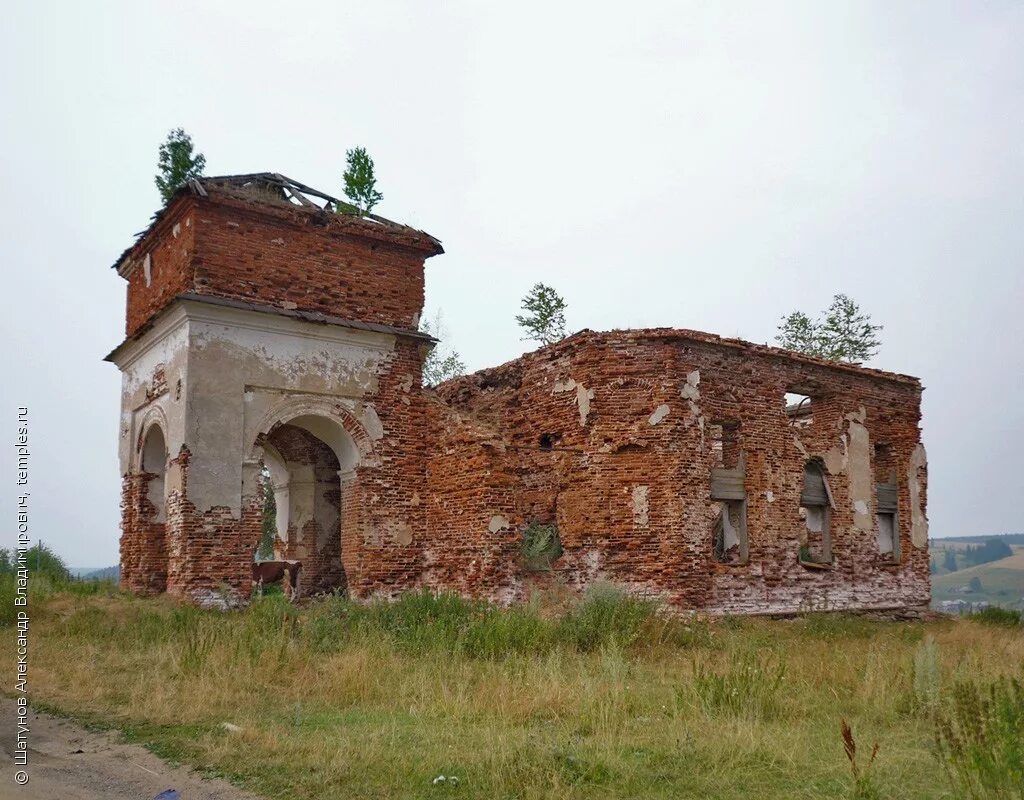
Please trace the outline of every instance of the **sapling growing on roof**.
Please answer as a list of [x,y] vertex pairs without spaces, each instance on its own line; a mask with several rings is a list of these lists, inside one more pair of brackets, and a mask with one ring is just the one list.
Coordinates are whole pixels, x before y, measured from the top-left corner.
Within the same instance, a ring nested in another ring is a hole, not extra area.
[[191,137],[180,127],[170,131],[165,141],[160,145],[158,153],[158,171],[155,177],[155,183],[165,204],[169,201],[177,189],[188,180],[202,176],[205,168],[206,160],[202,153],[193,153],[194,147]]
[[516,316],[516,320],[526,334],[524,340],[534,340],[546,345],[562,340],[567,336],[564,310],[567,306],[564,300],[553,288],[542,283],[536,283],[522,301],[522,308],[525,313]]
[[373,159],[368,154],[365,148],[357,147],[347,151],[347,168],[343,175],[345,187],[345,193],[360,215],[371,213],[373,208],[383,199],[382,193],[377,190]]

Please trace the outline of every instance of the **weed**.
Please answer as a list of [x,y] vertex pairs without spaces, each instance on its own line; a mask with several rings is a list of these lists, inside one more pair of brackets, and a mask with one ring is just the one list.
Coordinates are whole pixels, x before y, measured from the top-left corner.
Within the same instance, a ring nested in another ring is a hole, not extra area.
[[559,620],[555,633],[559,640],[582,652],[592,652],[603,646],[614,644],[621,647],[628,647],[637,642],[646,625],[654,619],[657,609],[657,602],[633,598],[616,588],[606,584],[596,584],[587,591],[581,601]]
[[986,624],[1013,627],[1018,627],[1024,624],[1024,612],[1018,610],[1005,608],[997,606],[990,606],[969,615],[970,618]]
[[699,659],[694,661],[693,688],[705,711],[712,715],[721,712],[737,716],[760,718],[772,716],[777,709],[777,694],[785,678],[786,663],[772,652],[744,650],[731,653],[724,669],[715,670]]
[[939,700],[941,676],[939,662],[938,647],[933,636],[929,635],[918,646],[914,653],[913,670],[913,706],[918,709],[931,710],[935,709]]
[[974,800],[1024,798],[1024,680],[1003,677],[982,687],[972,682],[959,682],[954,685],[950,703],[935,716],[935,738],[937,755],[948,777],[960,796]]
[[562,548],[557,527],[553,525],[545,525],[537,522],[533,522],[524,530],[521,545],[521,552],[525,566],[532,570],[550,570],[552,563],[562,555]]
[[853,791],[851,795],[852,800],[877,800],[881,797],[879,791],[871,776],[871,771],[879,750],[879,744],[875,742],[868,758],[867,763],[862,770],[857,761],[857,748],[852,729],[844,718],[840,727],[845,753],[850,765],[853,781]]

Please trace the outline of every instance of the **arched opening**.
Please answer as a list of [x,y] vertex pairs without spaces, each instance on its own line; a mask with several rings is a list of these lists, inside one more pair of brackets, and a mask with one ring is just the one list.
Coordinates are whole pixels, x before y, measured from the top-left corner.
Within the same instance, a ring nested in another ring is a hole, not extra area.
[[141,537],[138,547],[138,556],[140,563],[139,575],[144,577],[146,585],[143,589],[152,593],[166,592],[168,567],[166,525],[167,516],[166,501],[166,476],[168,453],[163,431],[159,425],[153,423],[148,430],[143,443],[140,462],[141,484],[138,515]]
[[273,506],[273,560],[300,562],[301,593],[325,591],[345,591],[347,587],[341,549],[344,485],[351,482],[358,459],[358,449],[352,438],[336,420],[315,415],[300,415],[277,425],[259,439],[265,491],[273,492],[273,503],[264,505],[264,528],[270,528],[267,507]]

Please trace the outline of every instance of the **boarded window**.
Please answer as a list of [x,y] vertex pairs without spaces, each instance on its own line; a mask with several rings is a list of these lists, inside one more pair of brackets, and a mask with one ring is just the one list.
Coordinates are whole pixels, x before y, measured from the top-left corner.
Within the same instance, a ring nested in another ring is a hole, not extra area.
[[711,470],[711,498],[718,502],[719,511],[713,527],[713,548],[714,556],[719,562],[729,564],[746,564],[749,556],[746,515],[745,468],[742,456],[738,455],[735,459],[736,466],[729,468],[717,466]]
[[805,533],[799,555],[801,562],[810,565],[826,566],[832,564],[831,518],[832,502],[831,493],[826,479],[819,463],[811,461],[805,465],[803,490],[800,499],[800,513],[805,525]]
[[876,483],[876,521],[878,532],[878,542],[879,552],[895,561],[899,559],[899,546],[898,523],[898,490],[897,485],[893,483]]

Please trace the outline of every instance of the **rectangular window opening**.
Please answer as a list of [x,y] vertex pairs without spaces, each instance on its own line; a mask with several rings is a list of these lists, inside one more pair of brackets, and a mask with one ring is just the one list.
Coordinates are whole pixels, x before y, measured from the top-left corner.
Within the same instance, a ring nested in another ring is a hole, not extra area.
[[874,448],[874,459],[873,463],[876,495],[876,517],[877,543],[880,556],[884,559],[898,562],[900,557],[899,536],[898,495],[897,472],[892,448],[887,443],[877,443]]
[[747,563],[749,555],[746,512],[745,465],[740,445],[738,420],[713,420],[709,427],[712,460],[711,479],[711,499],[716,501],[717,512],[712,532],[714,558],[721,564],[742,565]]
[[783,406],[791,427],[807,427],[813,423],[812,395],[791,389],[784,393]]
[[832,495],[822,469],[817,463],[810,462],[805,466],[804,487],[801,495],[799,512],[805,526],[805,531],[800,547],[799,560],[809,566],[829,567],[833,564],[831,529]]

